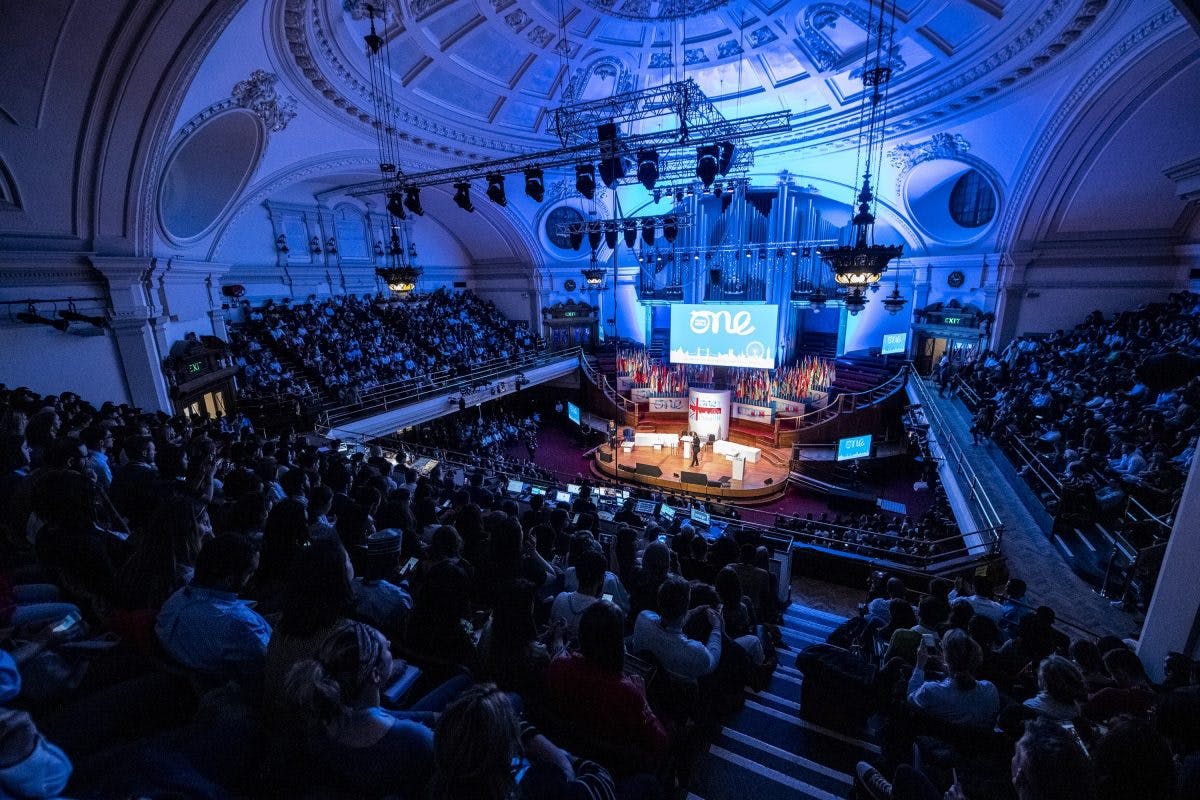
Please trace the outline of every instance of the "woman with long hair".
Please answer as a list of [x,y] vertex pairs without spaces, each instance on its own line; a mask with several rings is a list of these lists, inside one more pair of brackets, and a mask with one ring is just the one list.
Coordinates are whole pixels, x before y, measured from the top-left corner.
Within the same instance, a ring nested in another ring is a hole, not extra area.
[[976,679],[974,673],[981,666],[983,659],[981,648],[965,631],[955,628],[947,632],[942,638],[942,654],[948,676],[939,681],[926,681],[925,667],[930,655],[926,647],[918,648],[917,662],[908,686],[907,695],[910,704],[943,721],[960,725],[991,728],[999,709],[999,694],[995,686],[988,681]]
[[264,672],[264,698],[268,709],[278,710],[283,706],[284,682],[294,664],[313,655],[326,639],[351,625],[349,618],[354,601],[353,570],[346,552],[336,538],[315,539],[297,555],[281,598],[282,615],[273,629],[267,650]]
[[146,531],[136,537],[129,557],[116,573],[116,583],[119,602],[128,609],[158,609],[175,590],[190,582],[194,569],[195,561],[204,540],[212,534],[205,507],[192,499],[181,495],[172,495],[164,500],[156,510]]
[[433,732],[420,721],[401,718],[380,707],[380,689],[389,681],[394,667],[387,640],[376,630],[360,623],[351,623],[325,638],[310,656],[292,663],[282,686],[281,699],[284,706],[299,713],[304,722],[306,748],[313,776],[323,781],[332,780],[338,788],[360,797],[400,796],[410,798],[421,797],[432,770]]
[[584,796],[602,800],[615,800],[613,780],[602,767],[591,762],[573,759],[530,726],[522,724],[508,696],[493,684],[481,684],[468,690],[446,709],[440,719],[434,739],[434,773],[430,783],[430,800],[519,800],[530,797]]

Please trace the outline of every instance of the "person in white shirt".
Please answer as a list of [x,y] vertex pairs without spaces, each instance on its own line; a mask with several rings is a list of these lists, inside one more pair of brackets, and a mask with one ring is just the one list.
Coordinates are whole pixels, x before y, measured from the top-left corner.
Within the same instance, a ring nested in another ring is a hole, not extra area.
[[574,565],[579,587],[576,591],[565,591],[558,594],[553,603],[551,613],[551,620],[560,619],[564,621],[564,637],[569,640],[577,638],[579,621],[584,611],[602,596],[606,570],[606,560],[602,554],[596,550],[588,549],[579,554]]
[[977,576],[974,582],[973,593],[967,594],[968,584],[964,583],[952,590],[949,595],[949,602],[952,606],[958,599],[964,600],[970,604],[975,613],[989,618],[999,626],[1002,622],[1006,608],[993,599],[993,586],[990,578],[983,576]]
[[682,631],[688,612],[690,601],[690,584],[680,576],[670,576],[658,589],[658,603],[661,614],[646,610],[637,615],[630,646],[634,653],[650,652],[668,673],[683,679],[693,680],[712,673],[719,663],[722,650],[723,622],[721,614],[711,607],[697,608],[693,613],[706,613],[712,628],[706,643],[687,638]]

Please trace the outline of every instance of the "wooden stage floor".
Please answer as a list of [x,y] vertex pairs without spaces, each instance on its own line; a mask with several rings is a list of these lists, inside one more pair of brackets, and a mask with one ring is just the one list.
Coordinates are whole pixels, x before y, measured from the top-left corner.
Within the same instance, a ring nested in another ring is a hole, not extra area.
[[[705,447],[701,453],[699,466],[690,466],[692,460],[683,458],[683,447],[673,449],[665,447],[658,451],[651,447],[636,447],[628,454],[619,446],[614,453],[606,447],[598,451],[594,461],[594,468],[604,476],[631,483],[637,483],[677,492],[682,492],[716,498],[732,502],[768,500],[782,494],[787,484],[789,451],[764,447],[756,463],[746,462],[743,480],[732,480],[733,466],[729,459]],[[683,472],[701,473],[707,476],[707,484],[680,481]],[[644,474],[646,466],[659,468],[661,475]],[[724,478],[731,479],[719,486],[713,486],[713,482],[720,482]],[[637,471],[638,464],[644,465],[642,473]],[[606,458],[611,454],[615,456],[615,460]]]

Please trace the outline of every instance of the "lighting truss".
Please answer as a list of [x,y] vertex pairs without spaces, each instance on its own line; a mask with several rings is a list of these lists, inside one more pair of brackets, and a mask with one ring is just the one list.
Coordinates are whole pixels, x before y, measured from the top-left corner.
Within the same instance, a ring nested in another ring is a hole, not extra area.
[[[694,172],[696,143],[730,140],[739,145],[733,159],[735,165],[753,162],[739,161],[738,151],[749,149],[739,144],[749,139],[791,131],[791,111],[781,110],[729,121],[723,120],[690,128],[688,143],[680,143],[678,129],[671,129],[624,136],[620,137],[620,153],[632,153],[641,148],[656,149],[660,154],[660,174],[664,162],[672,173],[677,172],[676,162],[685,163],[690,152],[691,168]],[[593,140],[551,150],[524,154],[498,159],[407,174],[398,179],[404,187],[443,185],[483,178],[489,173],[519,174],[530,168],[554,169],[571,167],[578,162],[592,162],[598,158],[598,143]],[[352,186],[349,194],[376,194],[393,189],[396,182],[376,180]],[[636,183],[636,176],[630,173],[618,183]],[[737,136],[730,136],[731,129],[737,132]]]
[[681,144],[693,140],[692,129],[702,126],[725,126],[721,135],[730,139],[739,138],[738,126],[727,121],[691,77],[683,81],[673,82],[562,107],[555,110],[548,129],[558,137],[563,147],[595,142],[596,126],[610,122],[616,123],[619,129],[629,130],[632,123],[672,115],[676,116],[673,131]]
[[567,237],[572,233],[587,233],[589,226],[598,225],[602,232],[606,226],[615,225],[619,235],[623,233],[624,225],[631,222],[637,225],[639,232],[644,221],[652,220],[656,227],[661,227],[666,218],[673,218],[677,229],[681,231],[691,227],[696,223],[693,215],[681,212],[650,215],[639,217],[626,217],[614,220],[600,220],[568,222],[557,223],[556,234],[560,237]]

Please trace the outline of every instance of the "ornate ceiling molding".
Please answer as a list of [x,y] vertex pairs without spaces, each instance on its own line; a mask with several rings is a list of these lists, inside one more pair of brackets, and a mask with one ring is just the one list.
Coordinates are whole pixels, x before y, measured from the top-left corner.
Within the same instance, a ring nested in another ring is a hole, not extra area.
[[[884,132],[886,138],[893,138],[932,125],[944,125],[947,119],[1033,78],[1062,56],[1097,20],[1112,0],[1080,0],[1076,10],[1054,34],[1054,38],[1032,55],[986,83],[972,89],[972,85],[994,74],[1017,59],[1048,32],[1064,13],[1069,0],[1049,0],[1032,22],[1004,46],[972,67],[923,92],[909,93],[894,90],[889,116],[893,121]],[[857,112],[843,114],[835,118],[805,126],[801,135],[768,137],[759,145],[759,149],[784,148],[800,148],[818,153],[842,149],[846,146],[845,137],[857,130]],[[953,98],[959,92],[966,92],[962,97]]]
[[[284,25],[285,47],[295,65],[320,96],[322,102],[335,106],[365,128],[364,133],[374,137],[371,112],[370,88],[356,71],[343,62],[328,30],[328,21],[324,19],[320,0],[282,0]],[[459,144],[469,148],[481,148],[502,153],[519,153],[525,149],[506,141],[467,132],[414,112],[410,106],[398,105],[392,109],[398,124],[407,126],[408,130],[399,130],[399,137],[410,144],[461,158],[477,160],[489,157],[482,153],[441,144],[421,135],[414,135],[413,130]],[[336,86],[323,72],[326,67],[340,80]],[[319,49],[320,57],[311,49],[309,32],[311,24],[311,37]],[[347,96],[347,89],[353,96]]]
[[1061,144],[1060,140],[1068,123],[1075,118],[1085,100],[1092,97],[1097,87],[1111,80],[1115,66],[1136,50],[1140,51],[1146,40],[1158,36],[1181,20],[1177,9],[1171,7],[1163,10],[1146,20],[1100,58],[1059,104],[1056,112],[1033,139],[1033,147],[1022,160],[1024,167],[1014,184],[1003,216],[997,228],[996,250],[1006,251],[1018,244],[1013,240],[1022,226],[1035,185],[1053,154]]

